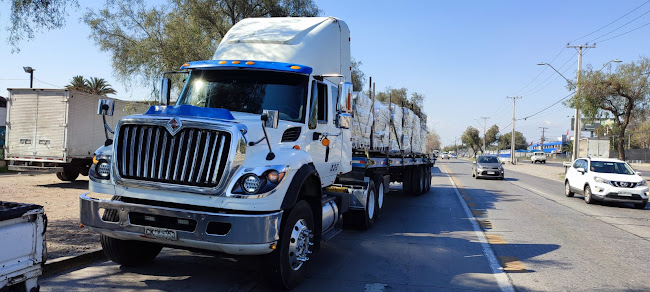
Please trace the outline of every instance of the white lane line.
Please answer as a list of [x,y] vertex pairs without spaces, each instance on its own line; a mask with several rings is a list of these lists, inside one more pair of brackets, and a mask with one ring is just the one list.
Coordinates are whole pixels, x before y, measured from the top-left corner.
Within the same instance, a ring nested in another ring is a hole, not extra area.
[[466,203],[461,196],[459,191],[448,170],[447,166],[443,164],[445,168],[445,172],[454,188],[455,193],[472,225],[476,235],[481,244],[484,253],[500,288],[504,292],[514,292],[515,290],[510,278],[508,276],[503,270],[492,249],[488,242],[484,232],[480,228],[476,220]]

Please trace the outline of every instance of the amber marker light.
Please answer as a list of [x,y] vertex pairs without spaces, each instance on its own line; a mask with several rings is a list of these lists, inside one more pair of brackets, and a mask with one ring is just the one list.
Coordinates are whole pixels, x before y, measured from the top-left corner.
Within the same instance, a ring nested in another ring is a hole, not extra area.
[[293,149],[300,150],[301,149],[299,145],[295,145],[294,144]]
[[228,62],[224,61],[219,61],[218,64],[225,64]]
[[270,249],[275,250],[277,248],[277,244],[275,243],[271,243],[269,247]]
[[97,164],[99,162],[96,157],[97,156],[93,156],[92,162],[94,163],[92,164]]
[[300,66],[296,66],[294,65],[289,68],[296,70],[301,69],[301,67]]
[[329,146],[330,142],[329,139],[325,138],[322,140],[322,145],[325,146]]
[[249,65],[253,65],[256,63],[252,61],[248,61],[244,64]]
[[232,64],[239,64],[242,62],[238,61],[232,61]]
[[186,67],[190,66],[190,63],[185,63],[181,66]]

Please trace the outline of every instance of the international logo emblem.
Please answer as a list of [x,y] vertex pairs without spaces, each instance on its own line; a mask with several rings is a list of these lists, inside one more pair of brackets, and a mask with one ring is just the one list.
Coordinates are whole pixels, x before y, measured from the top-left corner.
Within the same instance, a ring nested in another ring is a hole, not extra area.
[[176,118],[172,118],[165,126],[166,128],[172,136],[179,132],[181,130],[182,126],[182,124],[180,120]]

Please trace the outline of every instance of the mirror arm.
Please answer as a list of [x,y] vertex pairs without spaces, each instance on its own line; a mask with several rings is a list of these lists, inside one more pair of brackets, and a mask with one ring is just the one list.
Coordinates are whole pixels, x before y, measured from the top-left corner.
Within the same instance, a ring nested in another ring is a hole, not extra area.
[[266,121],[268,120],[268,116],[267,114],[263,114],[261,117],[262,123],[262,128],[265,136],[264,139],[266,139],[269,150],[269,152],[266,157],[266,160],[272,160],[275,158],[275,154],[272,151],[272,150],[269,138],[268,140],[268,135],[266,129]]

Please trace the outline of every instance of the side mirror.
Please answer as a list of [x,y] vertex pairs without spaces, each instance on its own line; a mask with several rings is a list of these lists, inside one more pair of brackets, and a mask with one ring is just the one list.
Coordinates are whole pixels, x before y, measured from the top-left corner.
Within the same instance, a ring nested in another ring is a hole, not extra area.
[[[274,128],[274,129],[278,128],[279,120],[279,111],[275,110],[263,110],[262,119],[266,122],[264,123],[265,127]],[[264,119],[264,116],[266,116],[266,119]]]
[[97,114],[100,115],[106,115],[111,116],[113,115],[114,107],[114,100],[106,99],[101,99],[98,101],[98,105]]
[[636,175],[641,176],[642,176],[642,173],[640,172],[636,172]]
[[160,94],[159,99],[160,104],[165,105],[169,105],[170,103],[170,98],[171,82],[169,78],[161,78]]
[[337,124],[338,128],[347,129],[349,129],[351,124],[351,115],[347,113],[340,113],[338,114],[337,115]]
[[340,112],[344,112],[348,113],[351,112],[352,108],[352,95],[353,87],[352,83],[348,82],[341,82],[340,84],[339,82],[338,93],[338,109]]
[[581,173],[585,173],[587,171],[583,168],[577,168],[576,170]]

